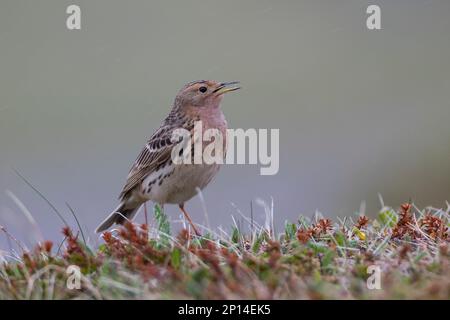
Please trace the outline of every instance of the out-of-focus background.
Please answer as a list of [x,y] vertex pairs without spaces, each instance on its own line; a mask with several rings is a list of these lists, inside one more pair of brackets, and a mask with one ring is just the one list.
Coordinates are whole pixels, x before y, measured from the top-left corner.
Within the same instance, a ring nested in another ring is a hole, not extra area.
[[[122,1],[2,0],[0,4],[0,224],[29,246],[35,239],[35,232],[23,212],[29,210],[47,239],[60,239],[61,223],[44,201],[18,178],[12,168],[19,170],[74,224],[65,203],[71,204],[93,242],[99,241],[92,230],[114,207],[128,170],[144,143],[168,112],[175,94],[186,82],[199,79],[240,80],[244,89],[224,98],[223,108],[231,128],[280,128],[280,172],[274,176],[259,176],[259,166],[239,165],[225,166],[216,179],[203,193],[211,226],[229,228],[232,223],[231,215],[250,214],[250,202],[258,198],[274,202],[276,224],[279,228],[286,219],[295,220],[299,214],[313,215],[316,209],[326,216],[350,215],[359,210],[361,202],[365,200],[367,214],[374,214],[380,207],[377,193],[381,193],[386,203],[395,206],[412,198],[419,206],[445,206],[450,194],[450,1],[376,1],[381,8],[381,30],[371,31],[366,28],[366,7],[375,1],[349,0],[309,1],[228,0],[224,1]],[[82,30],[69,32],[66,27],[66,7],[71,4],[81,5]],[[196,222],[203,223],[205,219],[200,199],[196,196],[186,206]],[[264,210],[254,202],[254,216],[261,224]],[[165,208],[173,220],[179,219],[179,211],[174,205]]]

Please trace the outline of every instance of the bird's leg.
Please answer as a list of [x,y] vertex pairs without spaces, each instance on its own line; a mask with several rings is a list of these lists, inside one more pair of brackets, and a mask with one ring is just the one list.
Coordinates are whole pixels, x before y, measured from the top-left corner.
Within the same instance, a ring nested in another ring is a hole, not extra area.
[[192,220],[189,215],[184,208],[184,203],[179,205],[180,210],[182,211],[185,217],[186,218],[193,229],[197,236],[200,236],[200,234],[194,224]]
[[144,206],[145,222],[145,223],[148,228],[148,219],[147,208],[146,203],[145,201]]

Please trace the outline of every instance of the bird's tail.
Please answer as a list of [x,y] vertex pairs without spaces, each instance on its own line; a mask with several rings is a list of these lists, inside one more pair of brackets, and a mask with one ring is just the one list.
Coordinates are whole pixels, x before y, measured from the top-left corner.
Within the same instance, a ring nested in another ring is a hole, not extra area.
[[104,231],[111,227],[114,224],[123,224],[128,220],[132,220],[135,215],[140,207],[140,205],[128,209],[123,201],[96,229],[96,233],[99,233]]

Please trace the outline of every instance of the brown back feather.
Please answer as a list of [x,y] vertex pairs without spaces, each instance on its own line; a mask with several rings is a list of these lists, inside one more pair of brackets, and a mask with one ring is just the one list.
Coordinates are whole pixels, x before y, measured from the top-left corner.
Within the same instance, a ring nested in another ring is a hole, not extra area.
[[148,175],[157,170],[171,160],[171,154],[173,146],[176,142],[171,142],[172,132],[176,129],[183,128],[192,132],[194,126],[195,120],[191,119],[187,119],[178,115],[171,113],[164,121],[158,130],[151,136],[146,145],[140,153],[129,172],[125,185],[119,196],[119,199],[123,200],[131,190],[143,183],[142,182]]

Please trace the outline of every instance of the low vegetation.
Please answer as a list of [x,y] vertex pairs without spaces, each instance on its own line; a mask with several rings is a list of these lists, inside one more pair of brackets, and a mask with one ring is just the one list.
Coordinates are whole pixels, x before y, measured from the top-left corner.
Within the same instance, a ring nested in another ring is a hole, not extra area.
[[[407,202],[396,209],[385,207],[372,219],[362,215],[335,221],[318,216],[310,220],[302,217],[296,222],[286,222],[283,232],[276,234],[272,226],[273,212],[269,209],[263,227],[251,219],[243,217],[246,231],[237,224],[227,232],[221,231],[217,234],[205,229],[200,237],[185,229],[172,235],[170,221],[158,206],[154,207],[154,218],[149,225],[138,225],[128,222],[125,226],[102,235],[103,243],[95,249],[87,245],[82,230],[74,231],[67,227],[63,229],[64,242],[56,245],[49,241],[41,243],[32,251],[0,256],[0,299],[382,299],[450,299],[450,259],[448,229],[450,209],[440,210],[430,208],[419,210]],[[14,242],[15,238],[2,226],[2,231]]]

